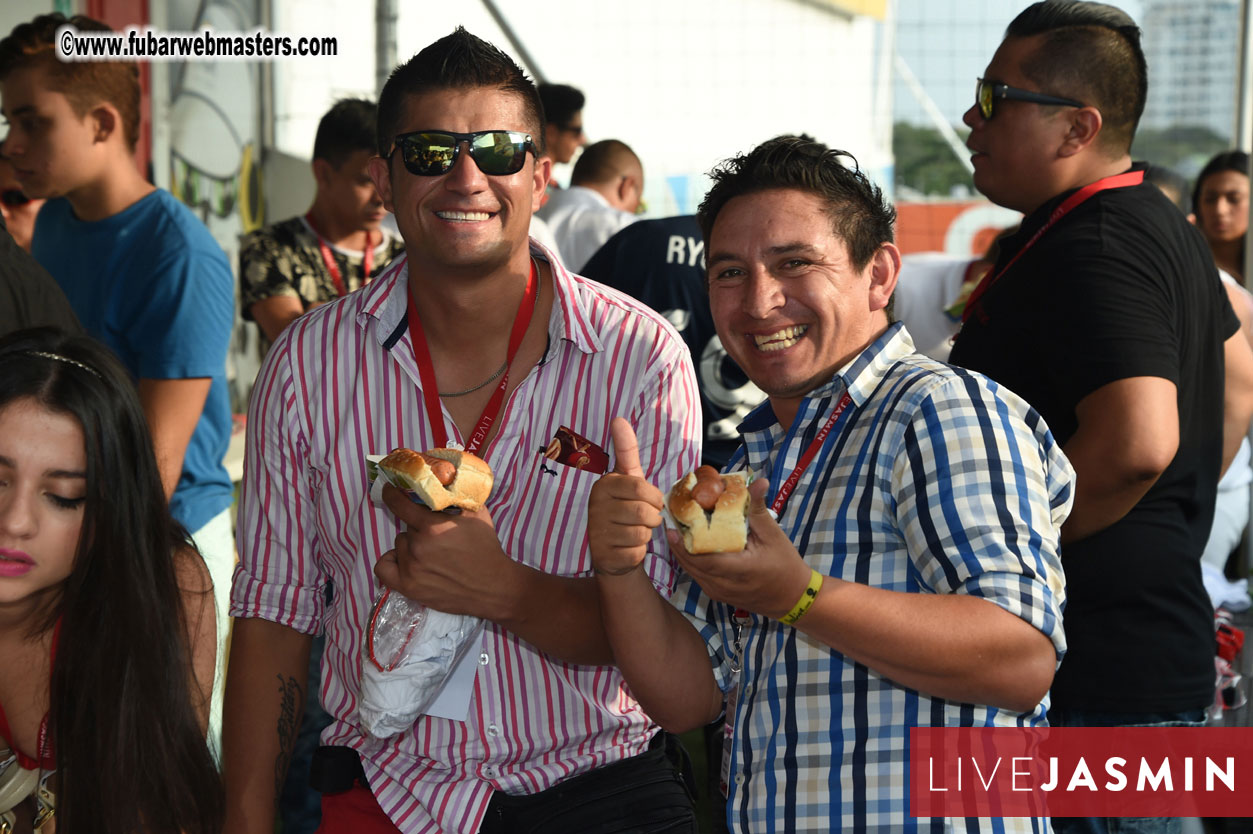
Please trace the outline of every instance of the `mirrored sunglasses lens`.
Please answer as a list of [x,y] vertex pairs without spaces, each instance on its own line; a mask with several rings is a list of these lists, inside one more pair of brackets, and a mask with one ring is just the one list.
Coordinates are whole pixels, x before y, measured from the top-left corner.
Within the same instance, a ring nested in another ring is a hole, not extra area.
[[516,142],[510,132],[496,131],[476,137],[472,147],[472,155],[479,167],[484,173],[492,175],[506,175],[515,173],[522,168],[526,148],[522,142]]
[[451,169],[456,153],[456,143],[453,137],[446,134],[427,133],[406,137],[401,146],[405,167],[413,173],[420,175],[440,175]]

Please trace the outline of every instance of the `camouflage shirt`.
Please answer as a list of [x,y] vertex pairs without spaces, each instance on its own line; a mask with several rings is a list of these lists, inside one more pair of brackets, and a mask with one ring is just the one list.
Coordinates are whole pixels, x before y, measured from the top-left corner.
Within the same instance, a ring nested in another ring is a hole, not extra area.
[[[240,254],[241,312],[245,320],[253,320],[250,309],[253,304],[270,298],[286,296],[299,298],[306,311],[313,304],[331,301],[338,297],[336,288],[322,256],[318,239],[303,217],[294,217],[245,235],[241,241]],[[348,291],[352,292],[363,286],[363,259],[360,252],[349,252],[330,245],[329,250]],[[404,249],[403,241],[384,227],[382,240],[374,250],[371,278],[379,276]]]

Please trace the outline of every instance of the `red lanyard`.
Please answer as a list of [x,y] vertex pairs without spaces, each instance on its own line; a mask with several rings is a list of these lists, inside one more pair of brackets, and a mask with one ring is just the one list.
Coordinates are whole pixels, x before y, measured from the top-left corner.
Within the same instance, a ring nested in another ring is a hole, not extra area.
[[[781,515],[783,509],[802,476],[812,462],[834,428],[840,423],[852,401],[851,394],[846,390],[828,419],[799,458],[796,466],[779,487],[771,504],[771,508],[777,520]],[[750,612],[744,609],[735,609],[734,619],[746,622],[751,617]]]
[[[316,227],[311,212],[306,214],[305,219],[317,238],[320,252],[337,294],[341,297],[347,294],[347,287],[330,250],[329,246]],[[373,249],[370,232],[366,231],[366,246],[363,252],[363,270],[362,285],[368,284],[373,265]]]
[[[478,453],[502,407],[509,378],[509,368],[517,353],[536,307],[538,292],[538,268],[533,258],[530,273],[523,298],[515,318],[508,347],[506,369],[485,408],[465,448],[467,452]],[[448,441],[433,363],[420,318],[415,307],[412,290],[410,290],[408,301],[408,320],[411,339],[419,370],[425,405],[436,447],[445,447]]]
[[846,390],[828,419],[799,458],[796,466],[779,487],[770,507],[777,517],[781,515],[783,509],[803,474],[816,456],[834,427],[838,424],[852,401],[850,393]]
[[986,275],[970,295],[961,314],[964,323],[975,308],[980,298],[991,286],[997,280],[1051,228],[1066,215],[1095,194],[1104,190],[1138,185],[1143,182],[1144,171],[1127,172],[1104,178],[1089,184],[1073,194],[1060,204],[1052,213],[1047,221],[1003,268],[996,273]]

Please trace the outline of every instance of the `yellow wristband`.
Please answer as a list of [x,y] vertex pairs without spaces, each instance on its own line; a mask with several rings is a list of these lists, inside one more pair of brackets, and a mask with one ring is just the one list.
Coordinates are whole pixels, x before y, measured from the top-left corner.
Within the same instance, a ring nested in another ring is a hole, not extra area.
[[823,584],[824,576],[815,569],[811,569],[811,574],[809,582],[800,598],[790,611],[781,618],[780,622],[790,625],[795,624],[810,608]]

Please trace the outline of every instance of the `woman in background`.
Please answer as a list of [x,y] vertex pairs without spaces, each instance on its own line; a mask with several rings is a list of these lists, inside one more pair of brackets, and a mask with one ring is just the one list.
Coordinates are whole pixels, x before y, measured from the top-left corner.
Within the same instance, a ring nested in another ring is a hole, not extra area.
[[220,781],[205,736],[209,695],[213,681],[215,636],[213,596],[207,568],[167,509],[145,420],[132,381],[104,346],[84,337],[69,337],[52,330],[29,330],[0,339],[0,670],[0,830],[56,832],[60,834],[156,832],[220,834],[224,809]]
[[1227,151],[1211,159],[1198,175],[1193,193],[1193,210],[1197,224],[1209,244],[1216,264],[1242,284],[1244,277],[1244,265],[1249,203],[1249,154],[1243,151]]
[[[1253,298],[1242,285],[1248,220],[1249,179],[1248,175],[1249,155],[1242,151],[1227,151],[1212,158],[1198,175],[1192,197],[1195,222],[1209,245],[1229,299],[1246,338],[1253,346]],[[1248,607],[1247,582],[1229,581],[1225,575],[1225,567],[1249,520],[1250,490],[1253,485],[1253,452],[1246,437],[1219,483],[1212,528],[1202,556],[1202,574],[1213,605],[1237,611]]]

